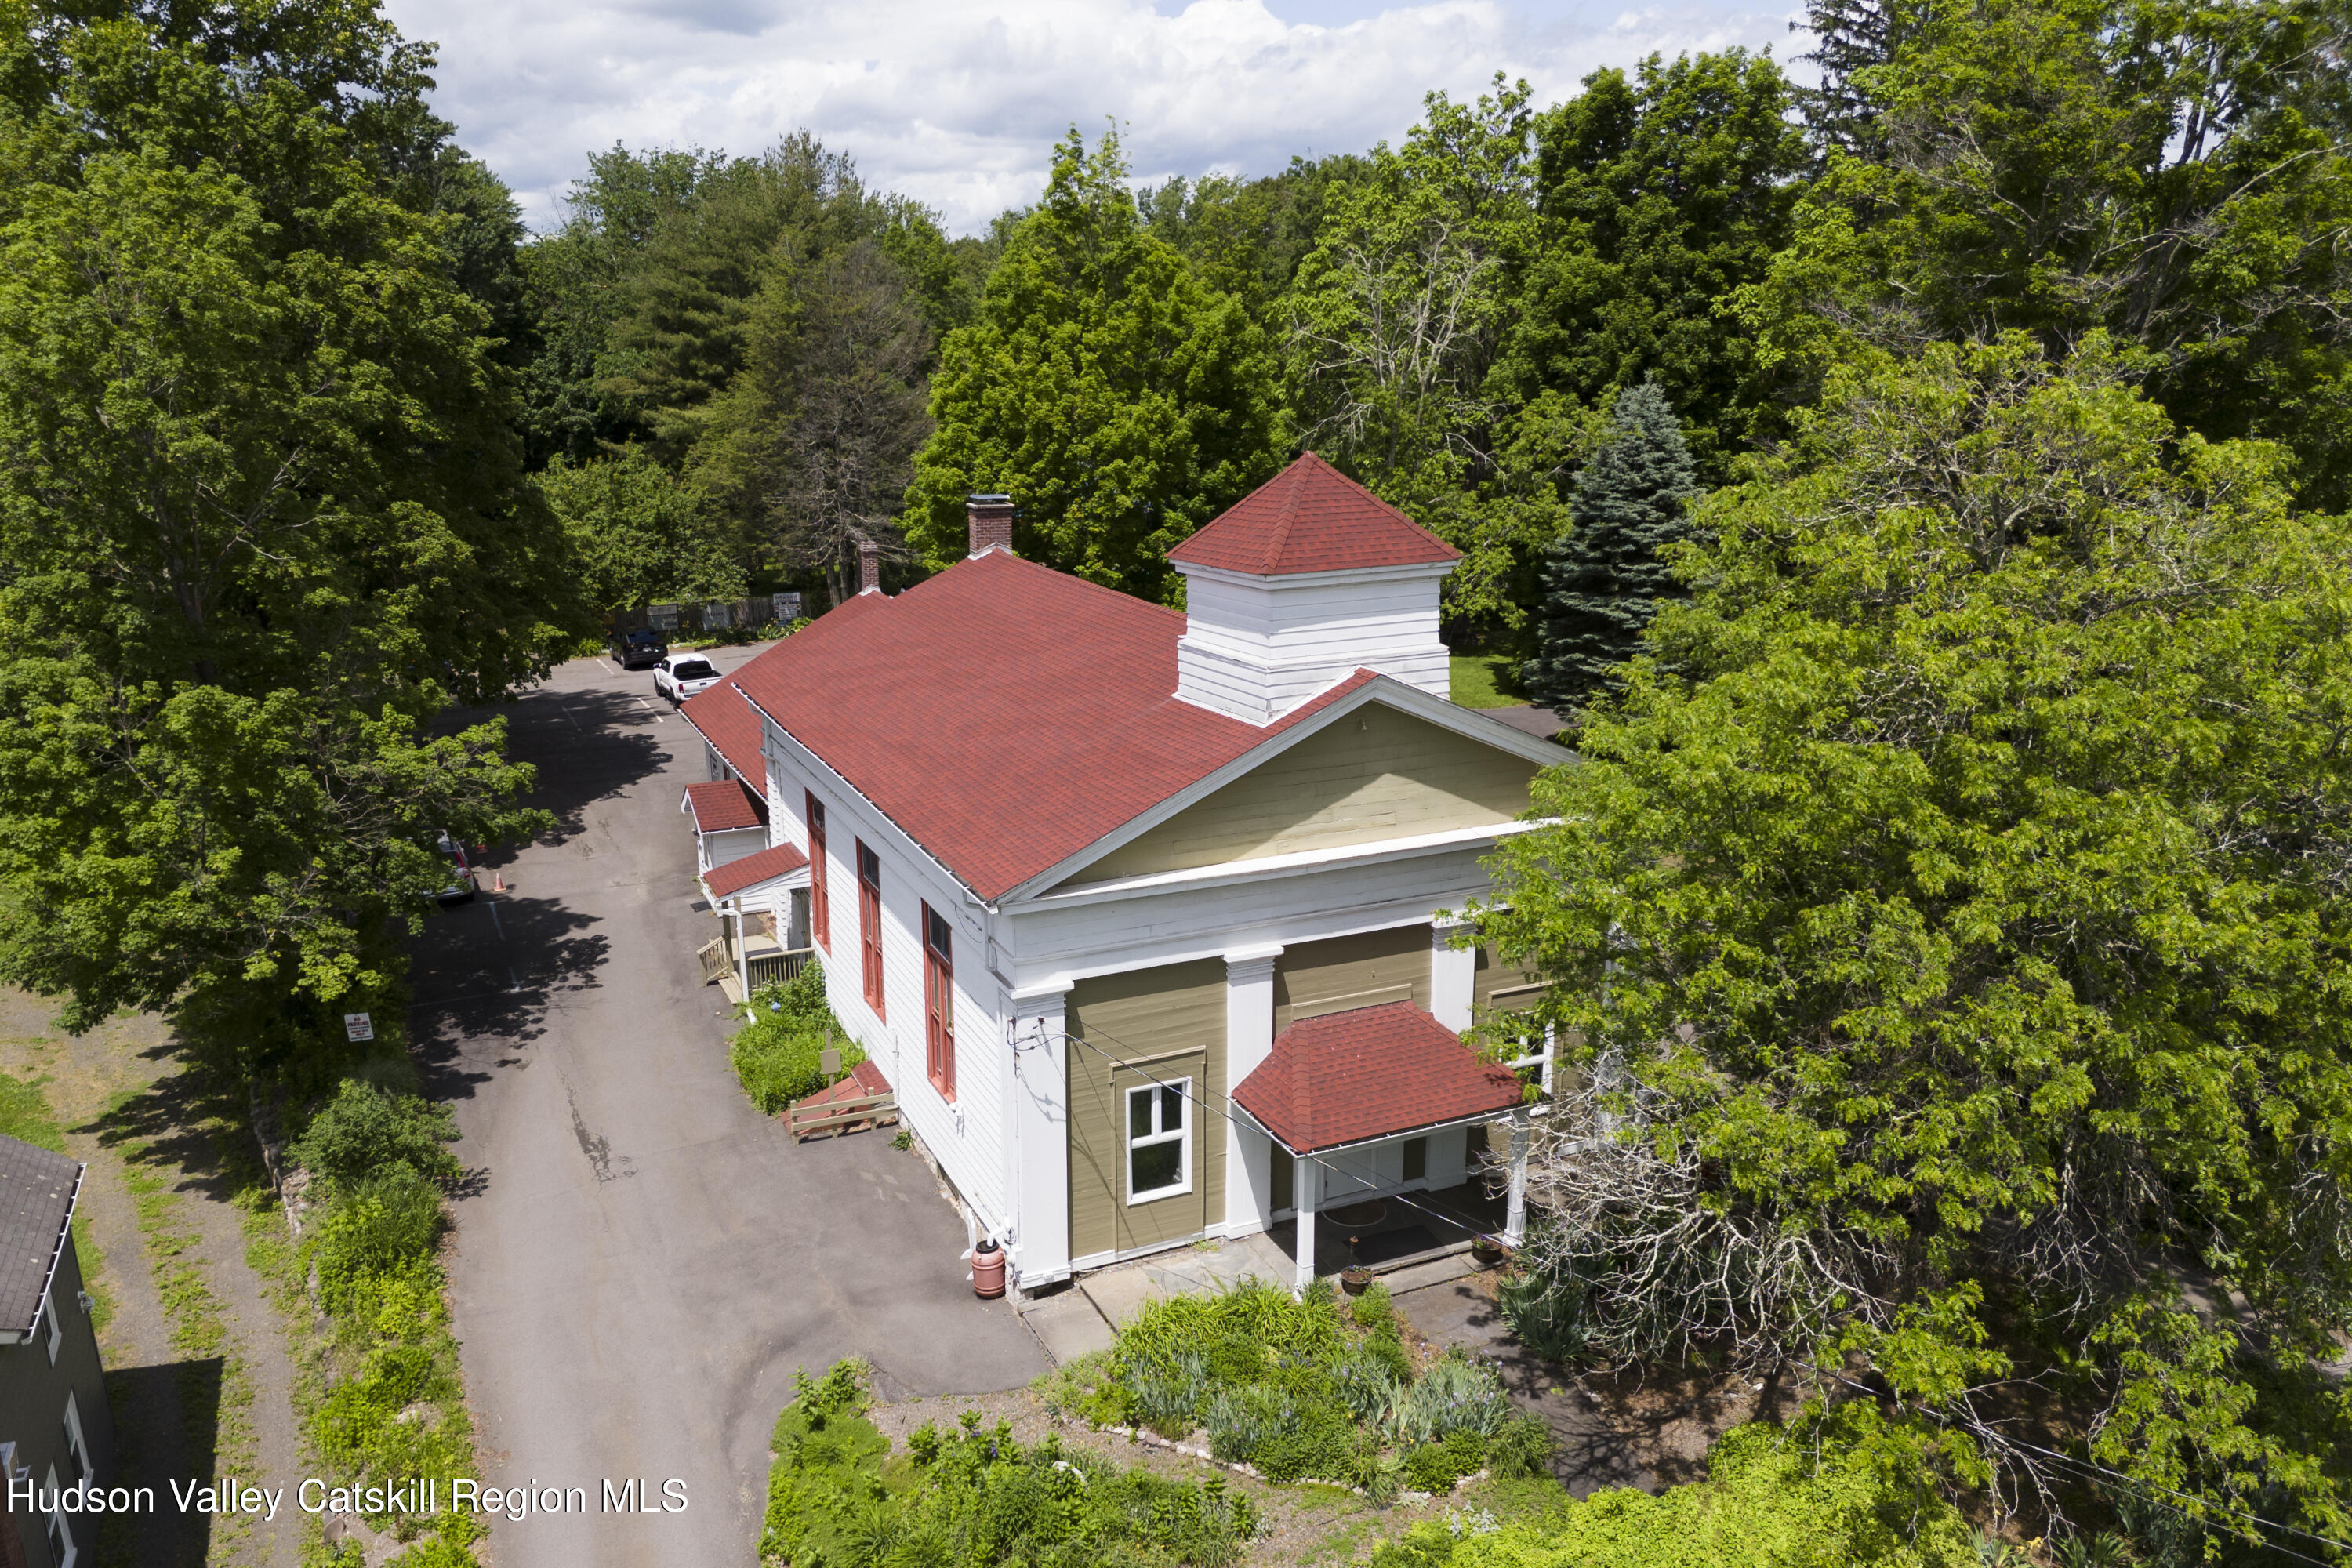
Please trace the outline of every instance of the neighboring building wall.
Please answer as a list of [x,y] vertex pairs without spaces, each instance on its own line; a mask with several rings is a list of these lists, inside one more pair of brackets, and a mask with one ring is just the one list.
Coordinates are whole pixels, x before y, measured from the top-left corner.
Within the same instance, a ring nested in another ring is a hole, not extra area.
[[[1074,985],[1066,1003],[1071,1251],[1078,1265],[1194,1237],[1224,1225],[1226,1210],[1226,964],[1216,959],[1093,977]],[[1126,1117],[1129,1090],[1182,1079],[1191,1081],[1191,1190],[1182,1195],[1140,1204],[1129,1203]]]
[[[1005,1005],[997,979],[989,973],[983,913],[962,888],[898,828],[792,740],[770,725],[768,742],[772,837],[807,849],[804,794],[814,794],[825,811],[830,949],[818,949],[832,1008],[889,1080],[902,1115],[989,1233],[1003,1237],[1013,1227],[1006,1135],[1009,1055],[1004,1037]],[[927,900],[953,928],[957,1100],[949,1103],[927,1079],[923,954],[919,939],[921,908]],[[863,994],[856,847],[861,840],[878,856],[881,872],[885,1015],[878,1018]]]
[[[113,1436],[101,1363],[91,1323],[78,1300],[84,1285],[69,1232],[50,1289],[49,1306],[61,1331],[57,1362],[51,1363],[46,1332],[24,1345],[0,1346],[0,1443],[15,1443],[15,1462],[37,1486],[45,1486],[53,1467],[61,1484],[71,1486],[81,1472],[68,1453],[64,1416],[70,1394],[96,1478],[109,1483],[115,1479]],[[45,1518],[0,1517],[0,1530],[16,1529],[28,1568],[59,1568],[48,1549]],[[97,1520],[93,1515],[68,1516],[65,1521],[76,1551],[75,1568],[88,1568],[94,1559]]]
[[1069,886],[1304,851],[1363,844],[1512,821],[1526,810],[1536,764],[1391,708],[1368,703],[1081,870]]

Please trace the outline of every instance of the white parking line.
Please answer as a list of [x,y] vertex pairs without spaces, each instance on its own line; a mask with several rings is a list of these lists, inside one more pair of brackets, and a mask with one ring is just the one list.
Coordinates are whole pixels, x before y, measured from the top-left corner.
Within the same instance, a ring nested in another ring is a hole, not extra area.
[[498,913],[496,900],[492,900],[487,903],[499,941],[503,943],[503,930]]

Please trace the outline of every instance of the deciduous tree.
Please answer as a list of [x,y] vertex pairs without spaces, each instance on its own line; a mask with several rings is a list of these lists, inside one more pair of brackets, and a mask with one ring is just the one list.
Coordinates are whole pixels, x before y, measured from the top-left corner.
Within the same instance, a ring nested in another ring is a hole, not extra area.
[[1045,198],[1013,234],[972,325],[947,336],[931,389],[935,433],[918,458],[907,531],[933,566],[946,566],[966,553],[965,497],[975,490],[1008,493],[1014,499],[1016,549],[1035,560],[1149,598],[1167,598],[1178,587],[1165,552],[1275,471],[1275,363],[1264,336],[1237,301],[1201,282],[1180,253],[1140,224],[1116,137],[1108,133],[1091,154],[1075,129],[1056,148]]
[[1612,1358],[1706,1347],[1753,1366],[1806,1361],[1971,1439],[2011,1484],[2087,1460],[2179,1493],[2224,1531],[2254,1513],[2345,1538],[2344,1408],[2319,1372],[2352,1323],[2352,1000],[2341,982],[2352,932],[2352,528],[2295,508],[2278,448],[2182,437],[2102,338],[2061,365],[2018,336],[1981,348],[1933,347],[1908,366],[1841,369],[1788,449],[1700,509],[1713,542],[1684,547],[1693,601],[1662,609],[1622,700],[1588,715],[1576,763],[1542,776],[1537,805],[1553,822],[1503,848],[1490,931],[1553,977],[1543,1009],[1591,1078],[1550,1121],[1536,1167],[1537,1248],[1583,1342]]
[[421,107],[426,60],[365,3],[275,10],[181,5],[0,14],[0,974],[67,1002],[76,1027],[126,1005],[161,1010],[232,1072],[341,1041],[335,1013],[396,996],[402,927],[447,873],[431,845],[440,829],[478,843],[536,821],[512,804],[531,775],[502,757],[499,724],[433,733],[450,700],[492,700],[541,673],[580,626],[562,538],[524,479],[487,311],[459,286],[449,218],[402,203],[438,132]]

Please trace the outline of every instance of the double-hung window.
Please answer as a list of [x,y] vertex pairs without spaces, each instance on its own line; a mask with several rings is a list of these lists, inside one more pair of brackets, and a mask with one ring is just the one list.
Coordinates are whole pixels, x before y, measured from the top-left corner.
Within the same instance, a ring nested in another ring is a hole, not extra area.
[[52,1464],[47,1470],[47,1484],[51,1493],[60,1497],[60,1506],[52,1510],[47,1518],[46,1531],[51,1560],[61,1568],[73,1568],[79,1558],[79,1552],[61,1505],[62,1501],[58,1474]]
[[949,1101],[955,1100],[955,1050],[953,1026],[953,980],[951,929],[927,902],[922,905],[925,969],[927,1067],[929,1082]]
[[878,1020],[885,1017],[881,888],[878,856],[860,841],[856,841],[864,996]]
[[1129,1089],[1127,1093],[1128,1204],[1142,1203],[1189,1192],[1192,1184],[1192,1154],[1189,1121],[1191,1079]]
[[77,1399],[73,1391],[68,1391],[62,1424],[67,1451],[74,1468],[76,1482],[86,1483],[94,1479],[94,1468],[90,1459],[79,1415]]
[[824,809],[812,793],[805,794],[810,881],[810,924],[812,939],[819,948],[830,952],[829,903],[827,896],[826,833]]
[[47,1355],[51,1365],[55,1365],[60,1353],[62,1339],[62,1324],[53,1296],[44,1296],[40,1309],[40,1328],[46,1342]]

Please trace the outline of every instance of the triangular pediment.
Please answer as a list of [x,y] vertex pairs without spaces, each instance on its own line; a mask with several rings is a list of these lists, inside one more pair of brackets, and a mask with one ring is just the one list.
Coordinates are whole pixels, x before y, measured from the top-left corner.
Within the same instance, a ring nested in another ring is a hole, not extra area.
[[1064,888],[1509,823],[1528,811],[1531,781],[1544,763],[1525,744],[1504,744],[1377,700],[1340,714],[1112,847],[1057,883]]

